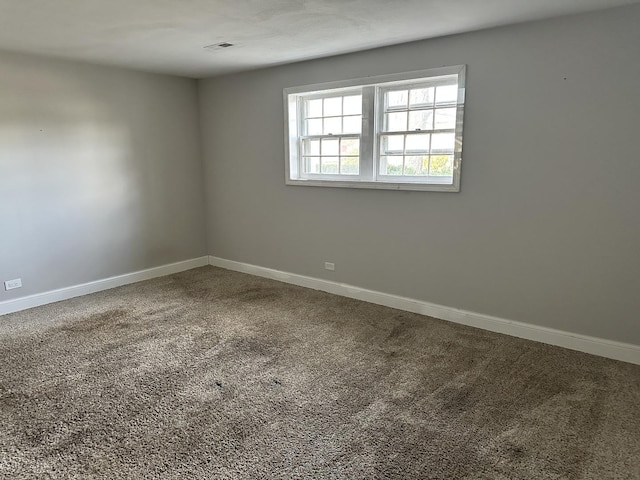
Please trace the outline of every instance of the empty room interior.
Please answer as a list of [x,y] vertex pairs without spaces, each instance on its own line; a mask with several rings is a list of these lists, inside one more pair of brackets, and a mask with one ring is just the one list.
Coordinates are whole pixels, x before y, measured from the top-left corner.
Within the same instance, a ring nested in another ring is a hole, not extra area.
[[0,0],[0,479],[293,479],[640,480],[640,3],[636,0],[400,0],[163,0]]

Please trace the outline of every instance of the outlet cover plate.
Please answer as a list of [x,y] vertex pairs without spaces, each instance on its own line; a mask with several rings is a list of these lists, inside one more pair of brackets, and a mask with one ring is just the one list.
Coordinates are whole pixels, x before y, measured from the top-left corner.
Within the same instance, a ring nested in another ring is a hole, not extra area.
[[22,282],[20,278],[12,280],[9,280],[4,282],[5,288],[6,291],[22,287]]

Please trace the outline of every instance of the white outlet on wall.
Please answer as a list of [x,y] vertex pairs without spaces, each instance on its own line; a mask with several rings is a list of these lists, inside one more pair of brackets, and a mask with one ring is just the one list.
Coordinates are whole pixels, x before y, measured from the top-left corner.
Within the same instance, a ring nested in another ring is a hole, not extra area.
[[335,264],[330,262],[325,262],[325,269],[330,271],[334,271],[335,269]]
[[6,291],[10,290],[23,287],[22,286],[22,282],[20,278],[12,280],[9,280],[4,282],[5,288]]

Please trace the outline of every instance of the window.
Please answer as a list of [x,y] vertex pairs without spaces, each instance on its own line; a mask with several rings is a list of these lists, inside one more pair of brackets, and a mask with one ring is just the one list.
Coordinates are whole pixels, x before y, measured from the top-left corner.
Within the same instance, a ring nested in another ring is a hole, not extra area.
[[465,66],[456,66],[429,70],[284,89],[286,123],[287,184],[301,185],[420,190],[459,191],[465,85]]

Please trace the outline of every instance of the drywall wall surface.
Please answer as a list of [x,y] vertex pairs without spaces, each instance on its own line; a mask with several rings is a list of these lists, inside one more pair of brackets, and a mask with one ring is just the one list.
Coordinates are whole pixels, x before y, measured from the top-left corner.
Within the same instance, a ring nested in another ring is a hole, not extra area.
[[0,288],[0,301],[74,285],[195,257],[205,254],[204,210],[201,157],[198,136],[197,84],[192,80],[0,52],[0,281],[22,277],[23,288],[9,291]]
[[[640,49],[640,7],[634,6],[597,13],[530,23],[205,80],[200,83],[201,123],[205,163],[209,255],[345,283],[509,319],[619,341],[640,344],[640,254],[640,150],[637,133],[640,122]],[[282,91],[285,87],[458,64],[468,65],[461,193],[362,190],[285,185],[284,135]],[[324,261],[335,262],[335,273],[324,270]]]

